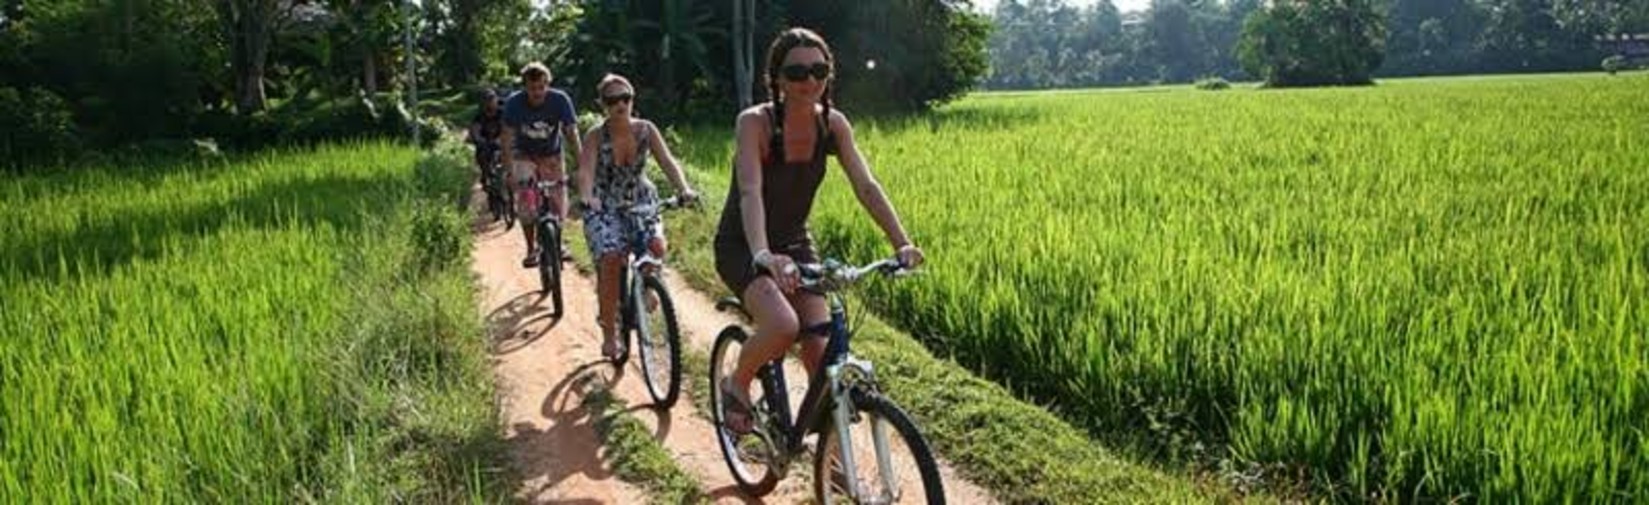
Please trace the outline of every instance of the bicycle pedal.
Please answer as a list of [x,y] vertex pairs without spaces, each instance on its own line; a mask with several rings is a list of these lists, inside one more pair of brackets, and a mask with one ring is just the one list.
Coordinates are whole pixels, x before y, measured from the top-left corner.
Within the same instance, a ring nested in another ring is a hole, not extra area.
[[[759,429],[750,433],[739,436],[735,444],[741,460],[750,463],[757,463],[771,466],[776,464],[777,456],[777,449],[772,440],[763,429]],[[745,442],[753,438],[753,442]]]

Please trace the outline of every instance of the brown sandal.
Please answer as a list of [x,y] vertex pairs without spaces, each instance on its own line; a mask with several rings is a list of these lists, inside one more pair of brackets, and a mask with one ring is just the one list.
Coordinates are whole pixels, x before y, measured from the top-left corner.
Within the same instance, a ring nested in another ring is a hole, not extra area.
[[737,390],[731,383],[732,377],[723,378],[719,385],[720,393],[723,399],[722,403],[723,413],[722,411],[723,426],[737,436],[747,435],[755,431],[753,410],[748,400],[742,399]]

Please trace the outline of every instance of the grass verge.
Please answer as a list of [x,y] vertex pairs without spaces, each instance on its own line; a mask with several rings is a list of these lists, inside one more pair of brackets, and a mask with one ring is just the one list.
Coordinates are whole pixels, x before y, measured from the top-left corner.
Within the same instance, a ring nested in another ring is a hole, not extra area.
[[[1201,482],[1186,476],[1168,473],[1116,456],[1087,437],[1083,432],[1039,407],[1020,401],[1002,387],[979,378],[953,362],[937,359],[912,337],[889,326],[870,314],[855,310],[854,353],[877,363],[878,376],[891,397],[914,416],[930,443],[967,478],[991,491],[1000,500],[1010,503],[1198,502],[1239,497],[1223,484]],[[666,221],[672,244],[671,263],[691,287],[718,297],[727,293],[714,271],[713,251],[695,244],[711,244],[726,185],[722,177],[690,168],[689,177],[706,197],[703,211],[674,213]],[[684,374],[701,415],[708,415],[707,350],[685,349]]]

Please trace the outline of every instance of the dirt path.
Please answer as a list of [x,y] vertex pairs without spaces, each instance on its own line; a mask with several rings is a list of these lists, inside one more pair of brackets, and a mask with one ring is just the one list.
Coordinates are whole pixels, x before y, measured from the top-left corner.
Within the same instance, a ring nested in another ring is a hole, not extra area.
[[[498,388],[498,405],[511,458],[524,480],[516,497],[529,502],[584,503],[640,503],[646,493],[614,476],[593,428],[591,414],[581,407],[583,396],[597,384],[613,384],[616,396],[631,406],[630,411],[647,425],[684,470],[699,481],[703,490],[718,503],[794,503],[811,500],[811,484],[796,470],[773,493],[761,500],[747,500],[737,489],[719,452],[710,423],[696,413],[689,384],[683,384],[683,396],[672,411],[664,412],[645,407],[650,401],[635,357],[624,370],[616,370],[600,357],[600,339],[595,320],[596,304],[592,280],[569,268],[564,280],[566,317],[551,319],[548,299],[540,299],[536,271],[520,268],[524,247],[521,232],[494,226],[478,226],[472,266],[481,283],[481,296],[492,338],[493,365]],[[715,311],[712,300],[667,272],[686,347],[707,352],[716,334],[735,319]],[[988,493],[958,477],[947,464],[941,468],[950,503],[992,503]],[[684,381],[703,381],[703,377],[683,376]],[[798,368],[791,377],[805,377]]]

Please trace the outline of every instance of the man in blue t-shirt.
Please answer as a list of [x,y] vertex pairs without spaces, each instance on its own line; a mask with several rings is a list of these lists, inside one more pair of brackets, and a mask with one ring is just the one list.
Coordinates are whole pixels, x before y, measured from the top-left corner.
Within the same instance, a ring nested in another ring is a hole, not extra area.
[[[563,91],[550,88],[551,72],[542,63],[534,62],[523,68],[520,74],[525,90],[514,93],[506,100],[503,110],[504,129],[500,146],[511,160],[511,191],[519,195],[519,187],[535,178],[557,184],[550,192],[549,210],[565,222],[567,214],[565,182],[567,178],[563,169],[563,145],[579,148],[575,110],[569,96]],[[537,265],[536,228],[523,224],[528,251],[522,265],[531,268]],[[537,217],[534,213],[537,209],[528,208],[523,199],[517,198],[518,214],[524,224]],[[567,259],[566,248],[562,246],[563,260]],[[574,160],[579,153],[573,152]]]

